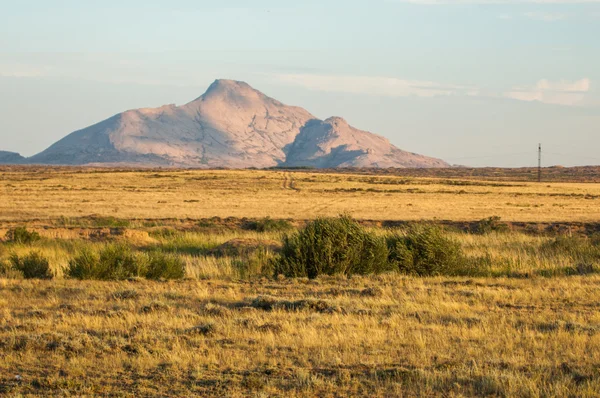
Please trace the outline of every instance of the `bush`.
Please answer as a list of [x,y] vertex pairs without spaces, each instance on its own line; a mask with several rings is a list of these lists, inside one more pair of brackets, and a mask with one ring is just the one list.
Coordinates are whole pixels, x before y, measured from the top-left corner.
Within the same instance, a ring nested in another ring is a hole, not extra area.
[[283,232],[288,231],[293,228],[292,224],[288,221],[284,220],[277,220],[268,217],[258,220],[245,222],[243,226],[244,229],[249,230],[260,232]]
[[52,279],[54,276],[50,268],[49,260],[37,252],[32,252],[22,258],[16,254],[13,254],[10,259],[13,269],[22,273],[23,277],[27,279]]
[[67,275],[72,278],[81,279],[108,280],[122,280],[134,277],[145,276],[148,270],[149,264],[148,256],[134,253],[129,246],[122,244],[112,244],[104,247],[99,254],[91,250],[87,249],[83,251],[75,258],[70,261],[67,271]]
[[506,232],[509,230],[509,226],[505,223],[501,223],[501,218],[497,216],[494,216],[478,221],[475,227],[473,232],[479,234],[486,234],[494,232]]
[[160,251],[150,252],[148,269],[145,275],[148,279],[156,279],[154,280],[163,279],[183,279],[185,276],[185,263],[180,257],[174,254],[168,254]]
[[133,252],[130,247],[124,244],[106,245],[99,253],[90,249],[84,249],[79,255],[69,262],[69,266],[67,270],[67,275],[72,278],[83,280],[89,279],[94,280],[121,280],[138,277],[145,277],[149,279],[182,279],[185,275],[185,264],[181,258],[173,254],[167,254],[160,251],[156,251],[149,254]]
[[275,262],[275,273],[284,275],[288,277],[304,277],[315,278],[321,275],[343,274],[343,275],[380,273],[389,270],[388,258],[388,251],[385,240],[366,230],[348,216],[341,216],[337,218],[322,218],[311,222],[303,229],[291,235],[284,236],[281,255]]
[[18,227],[8,231],[7,236],[7,241],[12,243],[23,244],[29,245],[41,239],[40,235],[34,231],[29,231],[24,227]]
[[405,235],[398,234],[388,237],[387,242],[390,254],[389,259],[390,263],[394,265],[399,272],[407,274],[422,276],[447,275],[455,275],[463,273],[466,262],[460,244],[456,241],[446,236],[439,227],[418,225],[410,227]]

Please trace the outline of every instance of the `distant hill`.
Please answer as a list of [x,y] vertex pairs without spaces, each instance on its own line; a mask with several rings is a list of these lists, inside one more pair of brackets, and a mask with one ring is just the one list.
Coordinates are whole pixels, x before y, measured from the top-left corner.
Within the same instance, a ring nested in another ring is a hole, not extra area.
[[19,154],[17,153],[4,151],[0,151],[0,164],[19,164],[23,163],[26,159]]
[[[85,129],[70,134],[44,151],[30,158],[14,157],[16,163],[59,165],[134,165],[211,168],[222,167],[233,168],[287,166],[303,166],[323,168],[346,167],[448,167],[444,161],[403,151],[392,145],[386,138],[350,127],[345,120],[336,117],[321,121],[302,108],[285,105],[254,89],[244,82],[228,80],[216,80],[203,96],[179,108],[175,105],[126,111]],[[0,156],[1,163],[11,163],[5,160]]]

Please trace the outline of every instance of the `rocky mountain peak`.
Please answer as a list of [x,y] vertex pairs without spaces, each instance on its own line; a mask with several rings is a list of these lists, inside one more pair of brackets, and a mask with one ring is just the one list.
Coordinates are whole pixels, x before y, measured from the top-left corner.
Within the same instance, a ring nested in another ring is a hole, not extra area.
[[124,112],[97,124],[70,134],[41,153],[24,161],[37,164],[120,164],[187,167],[225,167],[232,168],[286,166],[339,167],[444,167],[448,165],[443,161],[402,151],[392,145],[383,137],[353,128],[342,117],[334,117],[321,121],[304,109],[284,104],[240,81],[221,79],[215,81],[201,97],[183,106],[169,105],[157,108],[145,108]]

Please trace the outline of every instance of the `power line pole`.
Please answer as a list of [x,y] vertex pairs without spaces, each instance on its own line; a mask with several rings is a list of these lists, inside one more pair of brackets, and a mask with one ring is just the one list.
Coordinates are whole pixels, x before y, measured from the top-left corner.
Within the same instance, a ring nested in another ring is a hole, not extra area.
[[542,149],[541,142],[538,147],[538,182],[542,183],[541,182],[542,174]]

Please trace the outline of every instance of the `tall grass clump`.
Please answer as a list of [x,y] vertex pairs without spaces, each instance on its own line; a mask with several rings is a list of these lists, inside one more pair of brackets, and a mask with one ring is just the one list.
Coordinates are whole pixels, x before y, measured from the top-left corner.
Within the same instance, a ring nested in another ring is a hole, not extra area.
[[130,247],[124,244],[110,244],[102,248],[99,253],[91,249],[85,249],[77,256],[70,261],[66,272],[69,277],[79,279],[108,280],[122,280],[134,277],[139,277],[143,276],[147,273],[149,265],[149,259],[147,255],[139,253],[134,253]]
[[440,228],[432,225],[413,225],[404,233],[398,233],[387,237],[387,243],[389,250],[389,260],[399,272],[411,275],[424,276],[447,275],[458,275],[467,273],[466,267],[467,263],[460,243],[451,238]]
[[19,271],[14,268],[12,263],[9,258],[7,261],[0,260],[0,278],[11,279],[21,279],[24,277],[22,272]]
[[243,255],[239,256],[233,258],[233,263],[240,279],[249,279],[259,277],[268,277],[273,275],[274,269],[275,254],[268,248],[264,247],[258,247],[257,249]]
[[32,252],[24,256],[20,256],[16,254],[11,255],[10,260],[13,270],[20,272],[25,279],[52,279],[54,275],[50,267],[49,260],[38,252]]
[[363,275],[383,272],[389,270],[388,258],[388,249],[384,238],[368,231],[348,216],[341,216],[337,218],[321,218],[311,222],[303,229],[290,235],[285,235],[283,239],[283,246],[280,256],[275,262],[275,273],[284,275],[288,277],[304,277],[315,278],[321,275],[329,275],[340,274],[347,275],[358,274]]
[[16,228],[9,230],[6,236],[6,240],[11,243],[29,245],[38,241],[41,239],[40,234],[34,231],[29,231],[24,227],[16,227]]
[[564,236],[562,235],[544,243],[541,247],[541,251],[545,256],[552,257],[561,257],[565,256],[575,263],[592,263],[600,261],[600,241],[595,237],[590,238],[582,236]]
[[162,279],[172,280],[185,278],[186,272],[185,261],[178,255],[170,253],[165,253],[161,251],[154,251],[149,254],[149,261],[147,270],[144,276],[149,279],[157,280]]

